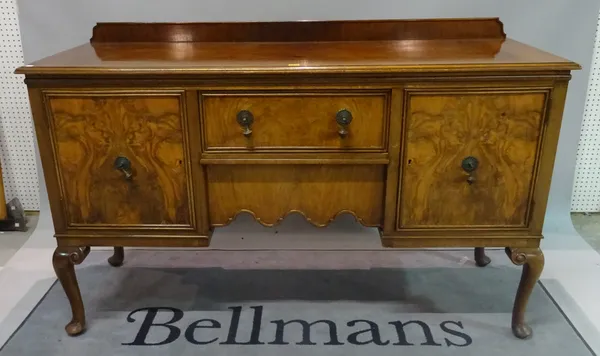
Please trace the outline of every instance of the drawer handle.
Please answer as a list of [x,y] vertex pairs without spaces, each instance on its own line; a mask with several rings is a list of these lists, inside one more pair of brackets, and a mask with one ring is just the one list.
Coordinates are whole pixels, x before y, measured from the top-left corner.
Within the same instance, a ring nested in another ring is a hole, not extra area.
[[465,158],[464,158],[461,165],[463,170],[469,174],[467,181],[468,184],[472,184],[475,183],[475,178],[474,173],[477,169],[479,165],[479,161],[475,157],[469,156]]
[[353,116],[352,118],[352,113],[346,109],[341,109],[336,115],[336,121],[340,127],[339,128],[338,133],[342,138],[347,136],[348,134],[348,128],[347,130],[348,125],[352,122]]
[[132,176],[133,175],[131,169],[131,163],[129,159],[123,156],[118,156],[120,157],[117,157],[114,163],[114,168],[123,172],[125,179],[129,180]]
[[254,120],[253,114],[250,111],[246,110],[241,110],[237,115],[237,121],[240,126],[242,126],[243,131],[242,132],[244,136],[249,137],[252,133],[251,125],[253,124]]

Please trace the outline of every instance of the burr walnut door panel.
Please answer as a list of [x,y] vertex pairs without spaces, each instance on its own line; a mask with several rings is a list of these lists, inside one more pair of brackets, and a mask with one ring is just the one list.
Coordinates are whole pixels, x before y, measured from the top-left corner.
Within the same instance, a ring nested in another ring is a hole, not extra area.
[[[387,132],[387,92],[329,93],[281,93],[218,93],[202,95],[204,141],[205,151],[229,151],[233,150],[250,151],[296,150],[343,151],[385,151]],[[238,121],[242,112],[253,121],[247,128]]]
[[228,225],[239,213],[249,213],[260,223],[266,226],[273,226],[293,212],[301,214],[313,225],[324,226],[328,224],[338,215],[344,213],[352,214],[365,226],[382,226],[385,182],[385,165],[279,165],[259,164],[257,165],[212,165],[207,167],[208,195],[211,225],[216,226]]
[[402,168],[398,228],[482,228],[491,227],[522,228],[527,226],[545,112],[547,93],[543,91],[523,92],[461,92],[448,93],[408,92],[405,116],[406,122]]
[[180,93],[141,95],[88,93],[83,95],[73,94],[49,94],[46,99],[50,117],[61,188],[69,227],[99,227],[104,225],[119,227],[152,227],[181,228],[192,227],[188,161],[186,152],[182,97]]

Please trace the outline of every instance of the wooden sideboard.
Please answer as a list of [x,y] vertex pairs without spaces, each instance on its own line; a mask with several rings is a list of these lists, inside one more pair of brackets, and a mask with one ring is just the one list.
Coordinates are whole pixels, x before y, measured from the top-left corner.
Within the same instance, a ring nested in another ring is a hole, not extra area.
[[315,226],[326,226],[341,213],[352,214],[360,224],[379,229],[384,247],[473,247],[478,265],[489,263],[484,247],[503,247],[514,264],[524,266],[513,309],[512,332],[521,339],[532,335],[524,319],[527,301],[543,269],[544,259],[539,247],[568,83],[578,64],[507,38],[499,18],[451,19],[210,23],[98,23],[90,42],[18,68],[15,73],[25,74],[49,198],[57,243],[52,263],[72,307],[72,320],[65,329],[70,336],[85,331],[84,307],[73,268],[86,258],[91,246],[114,246],[115,254],[108,261],[118,267],[123,261],[123,246],[196,247],[209,246],[213,229],[229,224],[239,214],[250,213],[258,223],[271,227],[292,213],[299,213]]

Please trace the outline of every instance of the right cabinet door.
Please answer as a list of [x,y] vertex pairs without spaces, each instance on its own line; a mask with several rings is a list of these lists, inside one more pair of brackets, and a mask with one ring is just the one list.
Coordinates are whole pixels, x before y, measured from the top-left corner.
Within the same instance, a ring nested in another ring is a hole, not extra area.
[[398,229],[445,228],[482,228],[491,227],[522,228],[527,226],[539,152],[541,144],[548,93],[542,90],[536,91],[497,90],[493,91],[434,92],[430,91],[408,91],[405,103],[403,148],[402,152],[398,220]]

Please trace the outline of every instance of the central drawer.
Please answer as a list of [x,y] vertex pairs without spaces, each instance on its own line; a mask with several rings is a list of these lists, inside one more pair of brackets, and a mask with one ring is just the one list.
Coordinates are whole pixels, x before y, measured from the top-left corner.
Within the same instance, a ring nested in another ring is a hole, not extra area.
[[344,91],[346,92],[312,92],[308,93],[284,92],[201,93],[203,136],[203,147],[205,151],[272,151],[281,150],[358,151],[381,152],[386,151],[388,110],[388,92]]

